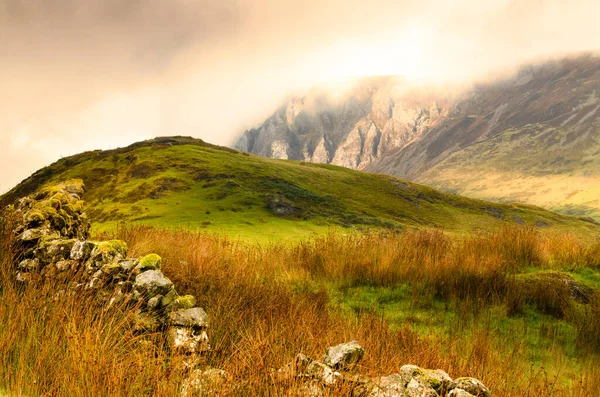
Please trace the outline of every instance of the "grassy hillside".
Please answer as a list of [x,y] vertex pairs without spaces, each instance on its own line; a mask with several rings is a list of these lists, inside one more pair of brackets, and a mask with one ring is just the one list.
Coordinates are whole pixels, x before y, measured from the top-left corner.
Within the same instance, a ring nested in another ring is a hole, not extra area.
[[419,182],[445,191],[481,199],[505,202],[521,202],[539,206],[568,215],[587,216],[600,220],[600,111],[600,58],[596,56],[582,56],[523,68],[518,75],[503,81],[478,86],[455,105],[448,117],[422,135],[420,139],[396,153],[392,153],[368,169]]
[[597,135],[590,130],[580,137],[574,129],[566,126],[558,128],[542,124],[532,124],[524,127],[506,130],[501,134],[458,151],[420,176],[418,180],[444,190],[479,198],[507,202],[526,202],[571,215],[588,216],[600,220],[600,142]]
[[154,139],[117,150],[88,152],[63,159],[37,172],[2,197],[2,203],[6,204],[21,196],[31,193],[41,186],[80,177],[86,185],[86,210],[97,230],[112,229],[120,220],[162,227],[198,228],[261,240],[277,239],[283,237],[301,238],[325,232],[332,228],[365,229],[388,229],[438,227],[454,232],[470,232],[496,229],[505,224],[527,224],[558,231],[566,230],[584,235],[598,235],[599,227],[593,223],[561,216],[531,206],[495,204],[443,193],[424,186],[401,181],[392,177],[354,171],[340,167],[262,158],[207,144],[200,140],[178,137]]

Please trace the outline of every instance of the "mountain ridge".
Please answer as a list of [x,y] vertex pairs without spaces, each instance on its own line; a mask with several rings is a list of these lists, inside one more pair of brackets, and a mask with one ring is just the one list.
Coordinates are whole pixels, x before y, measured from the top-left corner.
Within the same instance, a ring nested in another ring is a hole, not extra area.
[[516,204],[497,204],[440,192],[428,187],[400,180],[390,176],[362,172],[336,166],[293,161],[267,159],[208,144],[203,141],[187,137],[163,137],[108,151],[92,151],[65,158],[37,172],[0,198],[0,203],[8,204],[42,187],[74,179],[81,179],[86,186],[84,197],[87,214],[99,230],[110,230],[124,222],[163,227],[199,229],[263,241],[273,238],[308,238],[337,229],[362,231],[433,228],[443,228],[451,232],[464,233],[497,229],[509,225],[525,224],[551,231],[567,231],[587,237],[600,235],[600,225],[572,217],[566,217],[535,207]]
[[[591,54],[523,66],[515,75],[491,83],[479,84],[467,91],[406,88],[401,80],[390,77],[379,80],[379,86],[367,79],[334,108],[313,109],[310,116],[298,115],[311,121],[303,130],[281,118],[270,118],[268,122],[245,133],[235,148],[264,156],[328,163],[390,175],[476,198],[506,202],[521,201],[570,214],[600,217],[600,201],[594,197],[600,194],[600,135],[600,58]],[[361,97],[361,92],[371,92],[371,96],[361,102],[367,107],[359,117],[348,117],[345,109]],[[526,187],[531,184],[543,184],[542,176],[549,176],[552,184],[537,190],[537,194],[530,194]],[[348,128],[324,128],[321,119],[333,119],[331,125],[351,124]],[[286,105],[312,99],[310,92],[306,97],[291,99]],[[316,140],[325,150],[310,152]],[[570,185],[562,180],[574,175],[576,181]],[[496,175],[493,184],[485,181],[488,175]],[[387,122],[398,127],[386,129]],[[521,187],[510,185],[518,180]],[[360,88],[363,84],[372,88]]]

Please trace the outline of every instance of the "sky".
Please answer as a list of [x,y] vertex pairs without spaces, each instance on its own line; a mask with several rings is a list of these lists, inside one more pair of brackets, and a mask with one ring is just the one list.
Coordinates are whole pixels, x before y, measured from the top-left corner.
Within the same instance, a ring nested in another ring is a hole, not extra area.
[[366,75],[402,75],[413,84],[466,83],[492,78],[525,62],[581,52],[600,50],[600,0],[371,0],[365,1],[333,0],[0,0],[0,162],[0,192],[6,191],[38,169],[62,157],[88,150],[114,148],[157,136],[190,135],[216,144],[231,145],[245,129],[253,127],[270,115],[285,97],[318,83]]

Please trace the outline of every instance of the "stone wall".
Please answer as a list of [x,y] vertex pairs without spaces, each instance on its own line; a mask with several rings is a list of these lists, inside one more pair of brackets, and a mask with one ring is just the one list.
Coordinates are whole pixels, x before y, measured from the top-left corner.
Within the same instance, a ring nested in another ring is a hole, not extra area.
[[161,258],[153,253],[140,258],[127,258],[128,245],[121,240],[101,241],[89,241],[90,224],[83,211],[83,182],[77,179],[55,186],[49,187],[18,201],[13,210],[16,217],[16,250],[19,254],[15,275],[17,281],[23,283],[44,279],[64,280],[66,288],[56,293],[92,292],[107,306],[121,304],[133,311],[134,329],[138,332],[165,332],[171,351],[190,355],[200,353],[210,348],[207,330],[209,325],[208,316],[202,308],[196,307],[196,299],[190,295],[180,296],[174,285],[161,271]]

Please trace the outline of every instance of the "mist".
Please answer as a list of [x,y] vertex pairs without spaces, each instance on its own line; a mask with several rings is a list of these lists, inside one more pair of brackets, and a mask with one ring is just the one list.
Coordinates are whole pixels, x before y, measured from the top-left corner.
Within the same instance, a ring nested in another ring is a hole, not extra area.
[[286,96],[303,91],[317,83],[368,75],[402,75],[410,84],[466,84],[497,78],[525,62],[600,49],[600,2],[593,0],[561,0],[419,1],[373,0],[362,2],[307,0],[302,2],[278,0],[57,0],[0,0],[0,130],[4,144],[0,149],[0,191],[6,191],[33,172],[59,158],[86,150],[114,148],[156,136],[189,135],[217,144],[230,145],[246,128],[251,128],[268,116]]

